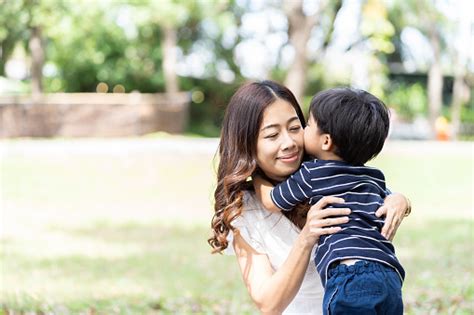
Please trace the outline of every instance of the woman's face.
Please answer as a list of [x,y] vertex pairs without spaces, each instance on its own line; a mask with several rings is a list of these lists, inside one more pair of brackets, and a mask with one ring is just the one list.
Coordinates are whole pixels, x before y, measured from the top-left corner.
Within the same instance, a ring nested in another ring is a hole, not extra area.
[[296,171],[300,166],[304,152],[303,140],[304,136],[303,129],[300,121],[295,110],[288,102],[281,99],[278,99],[266,108],[263,115],[263,120],[259,132],[257,143],[257,162],[262,171],[269,177],[280,182]]

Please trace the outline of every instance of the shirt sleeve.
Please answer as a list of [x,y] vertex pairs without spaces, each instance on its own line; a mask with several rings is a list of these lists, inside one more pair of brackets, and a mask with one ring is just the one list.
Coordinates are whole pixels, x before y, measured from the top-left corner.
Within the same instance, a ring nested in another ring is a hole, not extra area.
[[304,162],[300,169],[283,182],[277,185],[273,188],[271,192],[271,196],[272,200],[277,207],[285,211],[289,211],[297,204],[309,199],[311,197],[313,188],[312,186],[311,175]]
[[[232,226],[237,229],[239,234],[245,241],[249,245],[256,251],[259,253],[264,254],[266,253],[265,246],[258,229],[249,222],[245,216],[245,213],[244,216],[240,216],[232,221]],[[235,255],[233,244],[234,233],[230,230],[227,239],[228,243],[228,247],[224,250],[224,254],[229,255]]]

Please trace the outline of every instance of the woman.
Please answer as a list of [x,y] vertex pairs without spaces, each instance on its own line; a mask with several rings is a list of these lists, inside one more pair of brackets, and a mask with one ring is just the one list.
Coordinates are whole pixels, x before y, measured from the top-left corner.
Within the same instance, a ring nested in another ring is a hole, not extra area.
[[[245,84],[234,94],[227,108],[223,124],[219,148],[218,184],[215,193],[215,214],[212,221],[213,237],[208,241],[216,253],[225,249],[232,243],[244,281],[252,299],[262,313],[275,314],[321,314],[323,290],[313,262],[309,263],[315,245],[321,235],[337,233],[340,229],[337,225],[347,222],[350,210],[342,208],[325,208],[332,203],[343,203],[339,197],[324,197],[308,211],[308,206],[300,206],[288,214],[267,212],[255,196],[251,176],[257,173],[276,183],[281,181],[297,170],[304,157],[303,140],[304,116],[293,94],[286,88],[272,81]],[[385,199],[385,204],[377,212],[378,216],[385,216],[385,224],[381,234],[391,240],[403,217],[409,208],[409,201],[400,194],[393,194]]]

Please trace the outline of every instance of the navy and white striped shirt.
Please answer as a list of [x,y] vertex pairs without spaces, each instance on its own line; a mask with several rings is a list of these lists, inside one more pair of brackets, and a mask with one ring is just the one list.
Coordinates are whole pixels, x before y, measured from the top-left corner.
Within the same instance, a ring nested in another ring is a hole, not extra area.
[[342,230],[334,234],[321,236],[316,251],[315,262],[324,287],[326,283],[328,269],[332,262],[347,259],[363,259],[382,263],[395,269],[403,282],[405,274],[404,270],[396,257],[393,245],[379,233],[385,221],[375,216],[375,212],[383,203],[385,196],[389,193],[385,185],[385,178],[382,172],[375,168],[364,166],[354,166],[342,161],[314,160],[302,163],[302,167],[288,179],[274,187],[271,193],[272,201],[282,210],[289,211],[297,204],[309,199],[310,204],[314,204],[324,196],[336,196],[344,199],[346,203],[333,205],[331,207],[350,208],[349,222],[341,225]]

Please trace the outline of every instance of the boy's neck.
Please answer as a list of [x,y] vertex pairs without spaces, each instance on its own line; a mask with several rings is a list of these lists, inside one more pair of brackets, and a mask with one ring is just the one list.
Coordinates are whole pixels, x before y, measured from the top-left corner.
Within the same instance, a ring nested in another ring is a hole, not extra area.
[[322,152],[316,156],[317,159],[324,160],[328,160],[343,161],[343,159],[334,153],[330,151],[326,151]]

